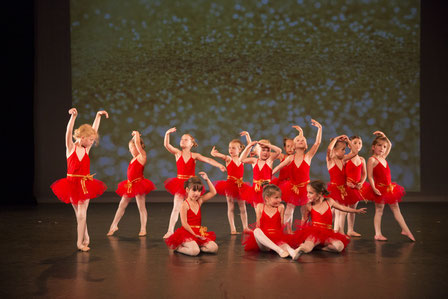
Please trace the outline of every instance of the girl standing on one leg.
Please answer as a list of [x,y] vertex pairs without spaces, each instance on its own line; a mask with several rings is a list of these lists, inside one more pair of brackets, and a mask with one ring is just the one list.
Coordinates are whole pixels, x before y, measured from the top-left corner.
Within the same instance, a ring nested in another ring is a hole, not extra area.
[[90,199],[100,196],[106,189],[106,185],[102,182],[93,178],[94,174],[90,174],[90,162],[89,153],[92,146],[98,139],[98,129],[100,124],[101,116],[104,115],[108,118],[108,113],[104,111],[97,112],[93,125],[85,124],[81,125],[73,134],[74,123],[78,114],[76,108],[72,108],[68,112],[71,116],[67,126],[66,137],[67,177],[59,180],[52,184],[51,187],[58,199],[66,203],[71,203],[75,212],[77,223],[77,248],[81,251],[89,251],[90,238],[88,232],[86,220],[87,216],[87,211]]
[[164,141],[164,145],[167,150],[175,156],[177,168],[177,177],[166,180],[164,184],[167,191],[174,195],[173,209],[170,216],[170,219],[167,233],[163,237],[164,239],[169,237],[174,231],[175,225],[178,219],[181,205],[184,200],[186,195],[184,187],[184,182],[195,175],[195,164],[196,160],[202,161],[218,168],[224,172],[226,168],[211,158],[205,157],[200,154],[191,152],[191,148],[198,146],[194,138],[189,134],[185,134],[181,137],[180,144],[181,149],[178,149],[171,145],[169,137],[171,133],[176,132],[176,128],[172,128],[166,131]]
[[374,218],[375,240],[381,241],[385,241],[388,239],[382,234],[381,227],[381,221],[385,203],[388,204],[392,211],[396,220],[400,226],[402,230],[401,234],[409,238],[410,240],[415,241],[414,237],[407,225],[402,215],[398,204],[401,200],[405,193],[405,191],[403,187],[391,181],[391,176],[389,166],[386,159],[390,152],[392,145],[390,141],[383,132],[375,131],[373,134],[377,136],[372,143],[372,156],[368,159],[367,166],[367,172],[370,185],[366,193],[366,197],[375,202],[375,214]]
[[173,233],[165,242],[170,248],[176,251],[187,255],[194,256],[198,255],[201,251],[209,253],[217,253],[218,249],[218,245],[214,242],[216,238],[215,233],[207,231],[207,227],[201,226],[201,205],[216,195],[216,189],[205,172],[200,172],[201,177],[206,181],[210,191],[204,194],[204,187],[201,180],[197,177],[190,178],[184,183],[186,194],[186,199],[181,205],[180,215],[182,226]]
[[145,178],[143,174],[145,165],[147,161],[147,156],[145,150],[144,151],[145,146],[142,140],[139,132],[133,130],[132,135],[133,137],[129,143],[129,150],[133,158],[128,167],[127,175],[128,179],[119,183],[116,193],[122,197],[107,236],[112,236],[118,229],[118,224],[124,214],[126,208],[133,197],[135,197],[137,205],[139,210],[141,227],[140,228],[139,236],[146,236],[147,212],[145,204],[145,195],[156,189],[154,183]]

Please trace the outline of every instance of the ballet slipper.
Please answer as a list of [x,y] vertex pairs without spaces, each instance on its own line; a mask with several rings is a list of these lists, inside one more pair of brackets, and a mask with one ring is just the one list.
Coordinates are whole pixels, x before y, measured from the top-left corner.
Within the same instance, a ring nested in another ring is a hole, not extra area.
[[107,234],[107,236],[113,236],[116,231],[118,231],[118,227],[113,229],[112,230],[111,228]]
[[282,251],[279,252],[281,253],[278,253],[281,258],[286,258],[290,255],[286,250],[282,250]]
[[358,233],[354,231],[349,231],[351,232],[347,232],[347,235],[351,237],[361,237],[361,234]]
[[173,233],[171,232],[167,232],[163,237],[163,239],[166,239],[170,237]]
[[147,232],[145,231],[140,231],[138,235],[139,237],[143,237],[147,235]]
[[294,249],[294,254],[291,256],[293,260],[296,260],[304,253],[300,247],[298,247],[295,251]]
[[412,233],[410,232],[406,232],[402,231],[401,234],[407,237],[412,241],[415,242],[415,239]]
[[375,235],[374,239],[378,241],[387,241],[387,238],[386,237],[382,235],[377,235],[379,236]]
[[88,252],[90,249],[90,247],[86,246],[82,246],[78,247],[78,250],[82,252]]

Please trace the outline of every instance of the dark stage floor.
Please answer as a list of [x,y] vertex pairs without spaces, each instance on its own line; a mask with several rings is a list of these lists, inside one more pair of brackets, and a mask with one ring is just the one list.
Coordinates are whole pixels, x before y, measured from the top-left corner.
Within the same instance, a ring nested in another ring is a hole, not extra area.
[[[448,203],[402,203],[402,212],[417,240],[414,244],[400,234],[400,229],[388,208],[383,218],[383,232],[390,240],[386,242],[374,242],[373,237],[373,204],[368,204],[368,215],[357,216],[357,230],[364,236],[352,240],[345,252],[338,254],[317,251],[303,256],[297,261],[282,259],[271,253],[245,253],[240,243],[241,235],[230,237],[226,215],[226,205],[221,203],[206,204],[203,208],[203,225],[216,232],[219,251],[217,255],[202,254],[197,257],[189,257],[168,251],[162,239],[167,227],[171,204],[149,203],[148,237],[138,238],[139,218],[135,203],[129,206],[115,237],[105,237],[115,212],[116,204],[92,203],[88,212],[88,225],[91,238],[91,252],[85,253],[76,252],[75,242],[76,237],[74,212],[71,206],[56,203],[33,206],[2,206],[0,214],[1,246],[0,250],[1,298],[28,298],[33,297],[60,298],[306,298],[442,298],[448,294],[448,272],[447,237]],[[249,222],[255,222],[253,209],[249,208]],[[238,215],[236,224],[241,227]]]

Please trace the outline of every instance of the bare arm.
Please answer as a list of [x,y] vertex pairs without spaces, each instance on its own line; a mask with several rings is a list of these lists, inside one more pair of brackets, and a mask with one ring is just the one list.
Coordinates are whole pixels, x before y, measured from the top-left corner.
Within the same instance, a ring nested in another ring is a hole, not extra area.
[[134,143],[138,152],[139,152],[139,156],[136,158],[138,159],[140,163],[144,165],[146,162],[147,158],[145,150],[142,148],[141,143],[141,137],[139,132],[137,131],[133,131],[132,134],[134,139]]
[[279,213],[280,213],[281,221],[282,225],[284,222],[284,213],[285,209],[283,204],[280,204],[278,208]]
[[167,150],[174,155],[176,155],[180,154],[181,151],[170,144],[170,134],[174,132],[176,132],[176,128],[174,127],[166,131],[164,139],[164,145]]
[[306,162],[309,163],[310,163],[315,154],[316,154],[319,147],[321,143],[322,135],[322,127],[320,123],[313,119],[312,118],[311,123],[312,125],[318,128],[318,129],[315,142],[311,148],[306,154],[306,156],[308,156],[309,161]]
[[365,214],[367,209],[365,208],[355,209],[345,206],[342,205],[330,198],[326,199],[329,201],[330,206],[335,208],[341,211],[348,212],[348,213]]
[[180,213],[181,222],[182,226],[186,230],[193,235],[197,237],[201,237],[197,235],[196,234],[192,229],[187,220],[187,212],[189,208],[188,204],[184,201],[181,206]]
[[345,155],[344,156],[343,160],[344,162],[349,160],[356,156],[358,153],[358,151],[352,143],[350,139],[345,135],[343,135],[343,139],[348,143],[350,150],[351,150],[349,154]]
[[358,189],[360,189],[366,180],[367,176],[366,163],[364,158],[362,157],[360,157],[361,161],[362,161],[361,178],[360,182],[358,184]]
[[65,138],[66,140],[66,156],[69,157],[69,156],[74,150],[75,144],[74,146],[73,139],[73,130],[75,121],[78,113],[76,109],[77,108],[71,108],[68,113],[71,115],[70,119],[67,126]]
[[192,153],[192,157],[197,160],[207,163],[218,168],[223,172],[227,171],[225,166],[210,158],[202,156],[201,154],[196,153]]
[[333,152],[332,152],[335,145],[337,141],[340,136],[333,138],[327,148],[327,156],[326,154],[327,168],[329,169],[333,166],[332,163],[334,163],[333,158]]
[[252,142],[251,139],[251,138],[248,132],[246,131],[242,131],[240,134],[240,136],[245,136],[246,138],[247,145],[248,145]]
[[289,155],[291,156],[288,156],[285,160],[275,167],[272,173],[273,175],[279,171],[284,167],[290,164],[294,158],[294,155]]
[[101,119],[101,116],[104,115],[107,117],[105,118],[109,118],[108,113],[106,111],[102,110],[103,111],[98,111],[97,113],[94,121],[92,127],[97,133],[99,128],[99,127]]
[[275,152],[271,154],[268,160],[269,160],[271,164],[272,164],[275,159],[280,155],[282,151],[281,148],[278,147],[272,144],[263,143],[259,143],[260,146],[264,147],[268,147]]
[[371,156],[368,160],[367,165],[367,174],[369,182],[375,194],[380,195],[382,195],[381,194],[377,188],[376,189],[373,175],[373,168],[377,165],[378,161],[372,157]]
[[378,136],[382,136],[382,137],[386,138],[387,142],[387,146],[386,153],[382,156],[386,159],[389,154],[391,150],[392,144],[391,142],[383,132],[379,131],[375,131],[373,134]]
[[262,213],[262,212],[264,205],[261,203],[256,206],[256,227],[259,228],[260,226],[260,221]]
[[219,158],[225,161],[227,162],[225,163],[230,163],[231,158],[228,156],[221,153],[219,153],[219,152],[215,147],[214,145],[211,151],[211,156]]
[[199,172],[199,174],[206,182],[208,186],[209,190],[209,192],[208,192],[202,196],[201,197],[200,199],[201,203],[205,202],[209,200],[214,197],[217,193],[217,192],[213,184],[205,172]]
[[248,155],[252,147],[256,144],[257,144],[257,141],[251,141],[243,151],[240,155],[239,157],[239,161],[245,163],[255,163],[256,159],[252,158],[248,158]]

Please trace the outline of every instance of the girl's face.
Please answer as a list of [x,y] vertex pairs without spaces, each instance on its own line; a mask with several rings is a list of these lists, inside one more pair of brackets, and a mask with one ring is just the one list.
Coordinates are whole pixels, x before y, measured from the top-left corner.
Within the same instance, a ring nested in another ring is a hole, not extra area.
[[314,202],[321,198],[323,196],[318,193],[317,192],[312,186],[308,184],[307,187],[307,197],[309,201],[310,202]]
[[386,143],[384,142],[379,141],[374,145],[372,145],[372,150],[374,155],[381,156],[385,154],[387,147]]
[[294,153],[294,141],[292,140],[286,140],[284,148],[287,155],[290,155]]
[[294,149],[301,149],[306,150],[307,146],[307,144],[306,140],[304,136],[296,136],[294,139],[293,144],[294,142]]
[[235,143],[229,143],[229,149],[228,147],[229,153],[229,155],[232,157],[238,156],[241,151],[239,144]]
[[134,143],[132,142],[130,142],[129,145],[129,150],[132,156],[135,157],[139,154],[137,149]]
[[180,142],[180,147],[184,149],[185,148],[190,150],[193,145],[193,144],[192,140],[190,136],[185,134],[186,135],[182,135]]
[[270,148],[268,147],[261,147],[260,154],[260,156],[259,154],[261,160],[266,160],[270,157],[271,153]]
[[200,198],[202,191],[202,189],[200,188],[188,188],[187,186],[186,190],[187,198],[192,199],[190,200],[196,201]]
[[269,197],[265,197],[265,201],[268,206],[274,207],[278,207],[280,204],[282,199],[281,198],[281,192],[275,192]]
[[81,137],[80,141],[80,145],[86,148],[91,147],[95,141],[95,136],[83,136],[85,137]]
[[361,151],[363,144],[361,139],[357,138],[356,138],[351,141],[353,145],[355,148],[356,149],[359,151],[357,152]]
[[343,143],[338,143],[336,147],[333,150],[333,152],[338,159],[343,159],[344,155],[345,155],[346,145]]

